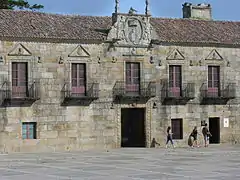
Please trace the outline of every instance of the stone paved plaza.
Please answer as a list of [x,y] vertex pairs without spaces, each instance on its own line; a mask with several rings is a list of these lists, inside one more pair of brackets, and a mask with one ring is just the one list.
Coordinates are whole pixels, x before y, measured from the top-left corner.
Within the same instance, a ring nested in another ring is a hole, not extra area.
[[208,148],[197,148],[193,149],[189,148],[163,149],[164,148],[144,149],[137,149],[131,148],[127,149],[115,149],[107,151],[69,152],[42,153],[40,154],[29,153],[4,154],[0,155],[0,180],[68,180],[139,180],[186,180],[190,179],[197,180],[239,180],[240,178],[240,147],[234,146],[212,146]]

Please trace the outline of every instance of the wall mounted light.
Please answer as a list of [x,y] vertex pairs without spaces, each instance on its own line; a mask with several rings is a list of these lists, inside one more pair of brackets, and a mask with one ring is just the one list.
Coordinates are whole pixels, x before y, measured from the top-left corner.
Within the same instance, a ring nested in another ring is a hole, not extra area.
[[155,63],[154,62],[153,56],[150,56],[150,58],[149,63],[151,64]]

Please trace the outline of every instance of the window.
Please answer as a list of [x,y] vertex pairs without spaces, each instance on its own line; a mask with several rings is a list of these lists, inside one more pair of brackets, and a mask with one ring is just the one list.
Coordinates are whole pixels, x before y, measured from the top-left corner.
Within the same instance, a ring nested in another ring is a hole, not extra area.
[[181,66],[179,65],[170,65],[169,68],[169,92],[171,96],[177,97],[181,96],[181,91],[182,81],[181,70]]
[[182,119],[172,119],[171,122],[172,131],[173,135],[173,139],[183,139],[183,123]]
[[132,93],[139,93],[140,83],[140,63],[133,63],[127,62],[126,65],[126,91]]
[[73,63],[72,66],[72,73],[71,71],[72,79],[72,95],[75,96],[85,96],[86,94],[86,64],[82,63]]
[[36,122],[23,122],[22,125],[22,139],[36,139]]
[[219,92],[220,84],[220,67],[218,66],[208,66],[208,96],[214,97],[219,96],[220,90]]
[[13,62],[12,65],[12,96],[15,97],[25,97],[27,96],[28,86],[28,76],[27,72],[28,72],[27,68],[28,64],[24,62]]

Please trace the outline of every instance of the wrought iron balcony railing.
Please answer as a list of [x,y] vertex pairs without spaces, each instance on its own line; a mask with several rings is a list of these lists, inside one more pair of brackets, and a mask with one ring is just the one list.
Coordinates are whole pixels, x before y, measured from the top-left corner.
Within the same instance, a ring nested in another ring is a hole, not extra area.
[[200,92],[202,99],[234,99],[236,96],[236,83],[228,83],[225,87],[224,85],[217,87],[208,87],[207,83],[203,83],[200,89]]
[[134,97],[139,98],[137,97],[148,98],[155,97],[156,95],[156,83],[152,81],[147,82],[133,83],[126,83],[126,81],[117,81],[114,86],[113,89],[113,97],[116,98],[129,98]]
[[1,87],[1,98],[2,102],[5,101],[23,101],[21,102],[28,101],[34,101],[40,99],[40,84],[39,80],[31,80],[33,81],[28,81],[22,82],[12,83],[8,81],[4,81],[4,82]]
[[65,100],[94,100],[99,98],[99,83],[87,83],[86,85],[80,86],[73,86],[69,83],[65,83],[61,91],[62,98]]
[[164,82],[163,84],[162,82],[161,96],[162,100],[174,100],[172,99],[179,100],[187,100],[194,99],[195,97],[195,84],[193,83],[184,83],[179,87],[172,87],[172,85],[168,82]]

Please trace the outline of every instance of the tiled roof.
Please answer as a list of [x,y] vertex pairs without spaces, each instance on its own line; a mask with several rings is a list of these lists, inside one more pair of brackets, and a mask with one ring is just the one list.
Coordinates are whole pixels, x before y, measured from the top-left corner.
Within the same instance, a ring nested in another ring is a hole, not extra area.
[[[63,15],[51,14],[27,11],[22,11],[0,10],[0,37],[25,38],[35,38],[67,40],[105,40],[107,35],[107,30],[111,28],[112,22],[112,18],[110,17],[67,15]],[[188,42],[207,43],[230,44],[240,44],[240,22],[218,21],[197,20],[185,19],[152,18],[151,23],[154,29],[157,33],[159,37],[159,41],[166,42],[186,43]]]
[[105,17],[83,16],[78,16],[60,15],[43,13],[27,11],[18,11],[4,10],[0,10],[0,36],[8,37],[31,38],[39,38],[60,39],[77,40],[75,39],[84,40],[103,40],[107,34],[102,32],[98,32],[98,30],[107,29],[111,27],[111,17]]
[[230,44],[240,44],[240,22],[220,21],[199,20],[183,19],[169,19],[157,18],[153,18],[151,22],[161,41],[168,42],[190,42],[207,43]]

